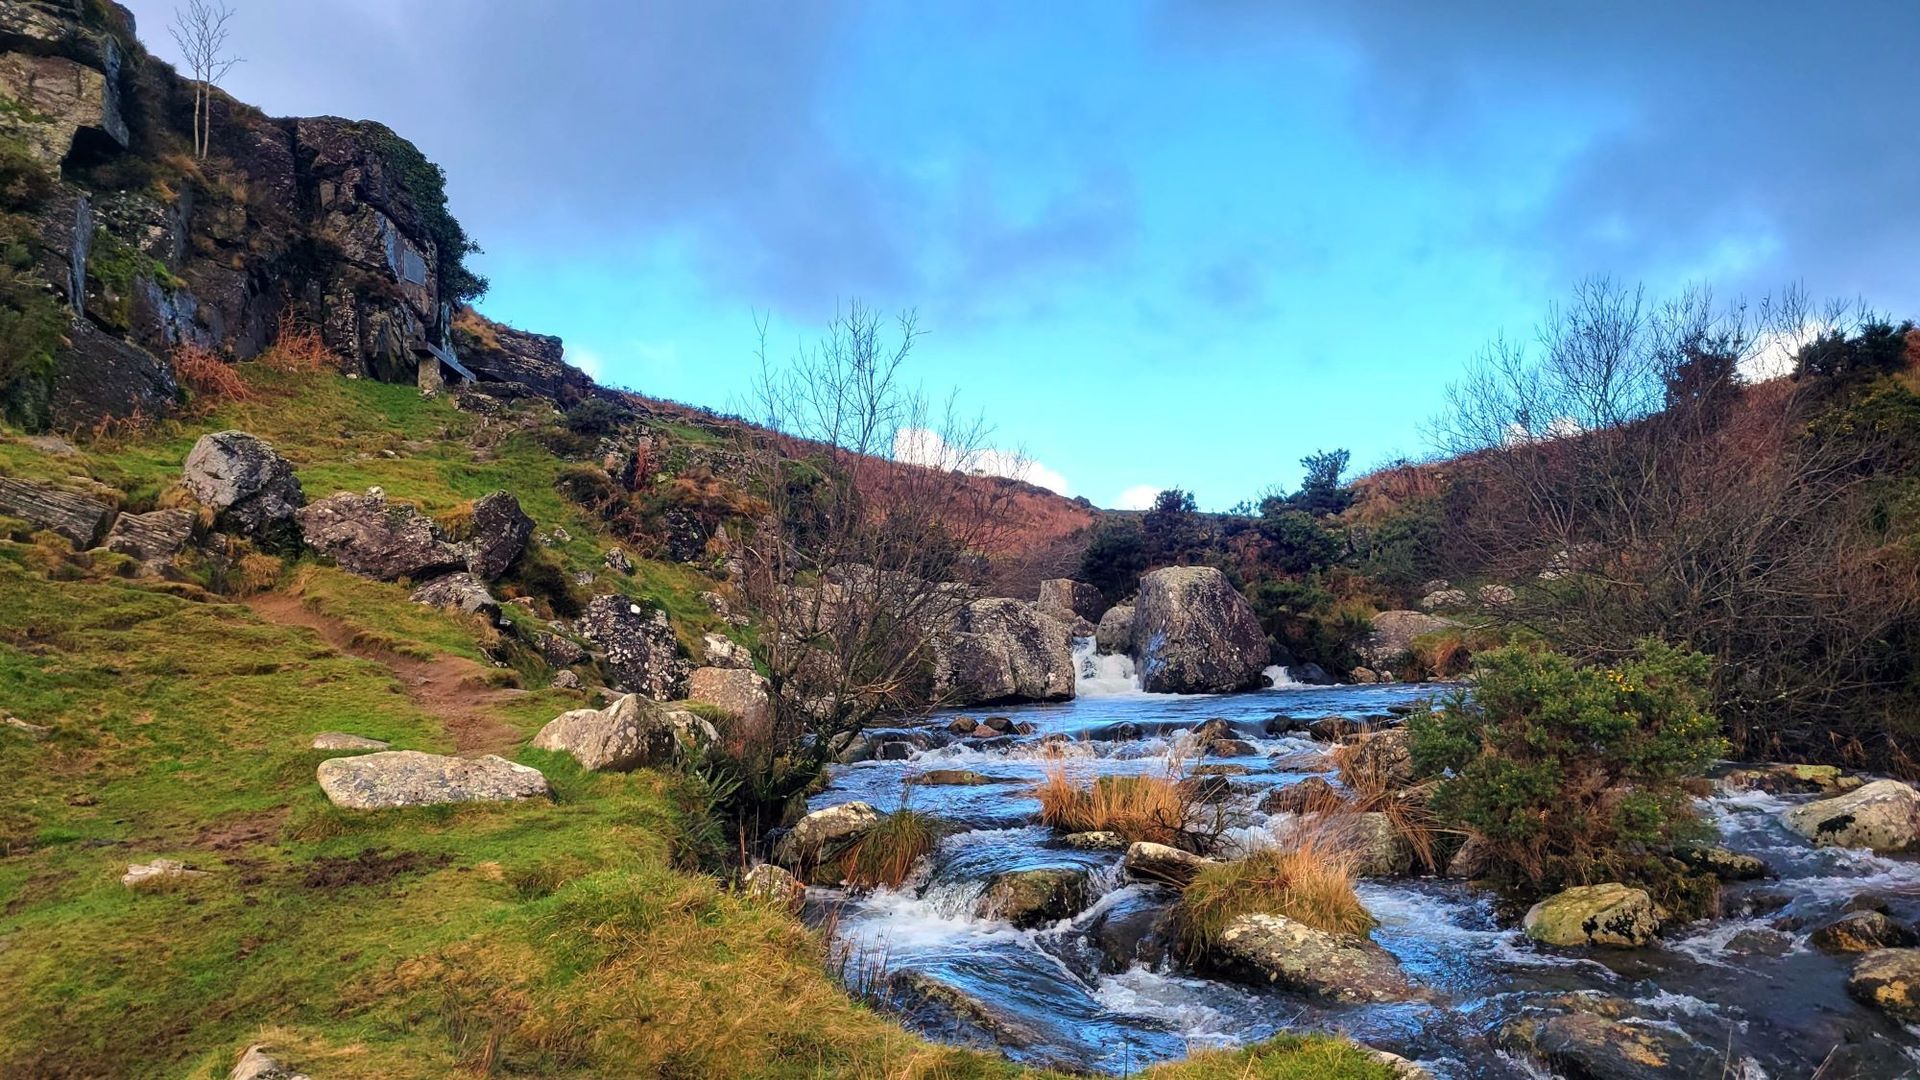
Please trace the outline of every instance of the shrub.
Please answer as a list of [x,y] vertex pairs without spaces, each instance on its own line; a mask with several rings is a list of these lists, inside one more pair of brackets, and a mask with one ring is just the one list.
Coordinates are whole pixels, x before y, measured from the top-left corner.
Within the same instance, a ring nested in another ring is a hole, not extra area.
[[253,397],[253,393],[237,370],[212,351],[195,344],[184,342],[173,349],[171,359],[175,374],[182,386],[190,392],[196,409],[203,411],[224,401],[244,401]]
[[1375,922],[1354,891],[1351,859],[1334,844],[1308,834],[1291,848],[1263,848],[1241,859],[1202,867],[1184,890],[1179,909],[1180,935],[1190,955],[1202,954],[1235,919],[1246,914],[1278,914],[1320,930],[1358,936],[1371,930]]
[[1096,528],[1081,558],[1079,578],[1095,586],[1110,600],[1119,600],[1131,594],[1137,587],[1139,577],[1147,565],[1144,533],[1139,524],[1130,520],[1118,520],[1103,523]]
[[293,373],[315,372],[330,369],[336,362],[336,357],[317,328],[289,309],[278,318],[274,345],[257,358],[260,363],[275,370]]
[[566,413],[563,422],[568,431],[581,436],[601,436],[614,434],[626,420],[631,419],[631,414],[613,403],[601,398],[586,398]]
[[933,850],[937,840],[933,822],[929,818],[905,808],[883,817],[873,828],[862,834],[839,852],[838,861],[843,879],[856,888],[896,888],[904,883],[918,860]]
[[1559,654],[1514,646],[1490,651],[1476,658],[1474,690],[1455,694],[1435,713],[1408,722],[1415,770],[1440,779],[1431,805],[1443,820],[1459,824],[1490,845],[1491,863],[1519,883],[1548,887],[1625,877],[1659,878],[1656,853],[1698,830],[1684,782],[1700,775],[1727,747],[1706,707],[1710,666],[1707,657],[1647,639],[1618,667],[1582,666]]

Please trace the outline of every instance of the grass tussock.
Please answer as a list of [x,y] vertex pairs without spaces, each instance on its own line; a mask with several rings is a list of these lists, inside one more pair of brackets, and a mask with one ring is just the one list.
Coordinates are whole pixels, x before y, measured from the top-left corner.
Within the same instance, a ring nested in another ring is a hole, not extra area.
[[1072,775],[1063,763],[1052,766],[1034,793],[1041,806],[1040,821],[1063,832],[1114,831],[1128,842],[1145,841],[1192,850],[1206,831],[1199,827],[1205,811],[1182,789],[1178,778],[1157,775],[1101,776],[1088,785]]
[[325,371],[333,367],[337,359],[317,327],[302,319],[290,310],[281,315],[278,321],[274,344],[257,358],[257,362],[275,371],[295,374]]
[[[1302,817],[1318,819],[1321,831],[1336,835],[1354,832],[1360,814],[1383,813],[1395,832],[1407,843],[1416,861],[1430,871],[1438,869],[1441,840],[1447,831],[1430,804],[1436,785],[1431,782],[1412,784],[1397,783],[1383,755],[1367,751],[1367,738],[1334,747],[1328,754],[1344,789],[1330,796],[1312,797],[1302,811]],[[1400,734],[1388,732],[1370,738],[1403,738]]]
[[932,819],[908,809],[902,809],[883,817],[877,825],[856,839],[839,853],[838,861],[842,877],[852,886],[862,888],[897,888],[906,881],[918,860],[933,850],[938,838]]
[[255,395],[252,388],[237,369],[210,350],[190,342],[183,342],[175,347],[170,356],[177,380],[190,392],[194,410],[202,412],[209,411],[222,403],[248,401]]
[[1293,848],[1265,848],[1243,858],[1203,867],[1184,890],[1179,913],[1183,942],[1193,955],[1207,949],[1234,919],[1247,914],[1277,914],[1330,933],[1361,935],[1371,930],[1375,922],[1354,891],[1351,857],[1329,838],[1307,834]]

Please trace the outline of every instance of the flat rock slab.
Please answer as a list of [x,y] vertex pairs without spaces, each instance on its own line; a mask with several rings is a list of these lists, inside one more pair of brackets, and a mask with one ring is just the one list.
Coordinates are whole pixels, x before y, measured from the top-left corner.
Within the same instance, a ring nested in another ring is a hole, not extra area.
[[322,750],[387,750],[390,746],[389,742],[336,731],[319,733],[312,739],[311,748]]
[[471,760],[416,751],[388,751],[358,756],[330,759],[317,766],[317,779],[330,800],[339,807],[366,810],[478,802],[504,802],[551,796],[551,789],[542,772],[492,755]]
[[0,476],[0,513],[22,519],[39,529],[52,531],[71,541],[78,548],[91,548],[99,537],[113,511],[106,503],[74,492]]

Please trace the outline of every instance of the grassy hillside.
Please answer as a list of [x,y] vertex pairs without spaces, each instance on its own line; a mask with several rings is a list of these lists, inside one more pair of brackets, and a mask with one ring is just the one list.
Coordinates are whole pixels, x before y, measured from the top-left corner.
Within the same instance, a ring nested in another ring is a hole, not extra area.
[[[583,696],[545,687],[537,659],[497,666],[489,627],[407,602],[405,586],[373,583],[309,561],[256,563],[249,575],[196,583],[135,579],[121,556],[80,552],[16,529],[0,545],[0,712],[42,729],[0,727],[0,984],[10,989],[0,1020],[0,1076],[224,1076],[242,1048],[259,1040],[314,1077],[568,1076],[989,1077],[1022,1075],[1001,1057],[929,1044],[851,998],[827,977],[821,940],[789,915],[745,900],[712,873],[722,863],[696,780],[660,773],[584,775],[565,757],[524,749],[525,737]],[[543,550],[559,573],[599,569],[598,582],[666,606],[684,637],[720,627],[698,595],[711,583],[685,566],[643,562],[631,578],[604,572],[605,533],[555,489],[564,468],[528,418],[479,419],[403,387],[245,366],[251,395],[203,417],[57,453],[9,434],[0,444],[0,473],[93,488],[136,510],[162,504],[195,437],[237,426],[267,439],[295,463],[310,498],[374,485],[440,513],[494,488],[514,491],[545,536],[559,526],[572,538]],[[312,735],[338,729],[428,751],[496,751],[545,771],[558,793],[553,803],[356,813],[333,809],[314,782]],[[1289,1041],[1158,1070],[1153,1076],[1369,1077],[1386,1073],[1344,1043]],[[129,864],[174,857],[205,873],[161,890],[133,891],[118,880]]]

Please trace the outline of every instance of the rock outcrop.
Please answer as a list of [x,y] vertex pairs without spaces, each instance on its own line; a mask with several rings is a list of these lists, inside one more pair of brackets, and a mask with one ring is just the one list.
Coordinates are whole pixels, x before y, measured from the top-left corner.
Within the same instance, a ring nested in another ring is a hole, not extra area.
[[183,484],[199,502],[215,511],[216,528],[277,545],[295,540],[294,517],[305,504],[304,494],[291,464],[260,439],[241,431],[224,431],[200,437],[183,465]]
[[771,701],[768,680],[749,669],[704,667],[694,670],[689,677],[685,696],[688,701],[709,705],[722,710],[733,716],[749,730],[760,728],[771,721]]
[[548,722],[532,741],[535,748],[570,753],[589,771],[622,771],[671,763],[692,748],[716,737],[706,722],[684,710],[672,710],[634,694],[626,694],[605,708],[568,711]]
[[1908,851],[1920,841],[1920,792],[1897,780],[1880,780],[1834,798],[1824,799],[1792,808],[1782,815],[1787,827],[1819,846],[1866,848],[1883,853]]
[[472,502],[469,536],[460,546],[464,554],[468,571],[483,581],[493,581],[503,576],[520,557],[534,531],[535,523],[523,511],[517,498],[509,492],[495,491]]
[[1089,584],[1071,579],[1058,578],[1044,580],[1040,583],[1036,607],[1040,612],[1053,618],[1074,629],[1076,636],[1087,636],[1109,608],[1106,600],[1097,588]]
[[561,338],[524,332],[463,311],[453,322],[453,344],[463,363],[483,381],[522,386],[532,394],[552,400],[567,409],[590,396],[594,388],[592,381],[582,370],[566,363]]
[[180,508],[169,508],[142,514],[123,514],[116,518],[103,545],[109,550],[136,558],[148,571],[157,571],[169,565],[191,542],[196,523],[196,516],[192,511]]
[[100,500],[52,486],[0,477],[0,514],[22,519],[37,529],[51,531],[67,539],[79,549],[90,548],[97,542],[114,509]]
[[1278,914],[1249,914],[1229,922],[1205,958],[1208,965],[1240,980],[1269,983],[1300,994],[1342,1002],[1398,1002],[1417,996],[1393,956],[1368,939],[1325,932]]
[[959,610],[950,631],[936,639],[934,688],[948,703],[961,705],[1064,700],[1073,697],[1075,678],[1070,631],[1066,625],[1023,602],[1003,597],[972,601]]
[[595,597],[575,623],[579,633],[600,649],[617,688],[659,701],[677,700],[683,696],[692,667],[683,657],[666,613],[615,594]]
[[1261,673],[1268,663],[1269,649],[1264,632],[1250,606],[1219,571],[1210,567],[1171,567],[1143,575],[1135,609],[1132,652],[1144,691],[1164,693],[1215,693],[1262,687]]
[[1454,625],[1450,620],[1415,611],[1399,610],[1380,612],[1373,617],[1371,631],[1354,643],[1353,648],[1366,667],[1378,670],[1390,670],[1399,667],[1410,660],[1414,641],[1419,637],[1450,628]]
[[375,488],[362,495],[341,492],[303,507],[295,514],[305,543],[319,553],[333,559],[344,570],[377,580],[426,579],[465,568],[466,560],[462,552],[446,538],[439,526],[410,503],[389,503],[383,492]]
[[363,755],[328,759],[318,766],[317,778],[325,794],[337,806],[349,809],[369,810],[478,802],[504,802],[551,796],[551,789],[543,773],[492,755],[471,760],[416,751],[385,751]]
[[1537,903],[1524,916],[1523,927],[1528,936],[1545,944],[1563,947],[1601,946],[1627,948],[1644,946],[1653,939],[1660,926],[1660,917],[1649,895],[1642,890],[1616,883],[1573,887]]

